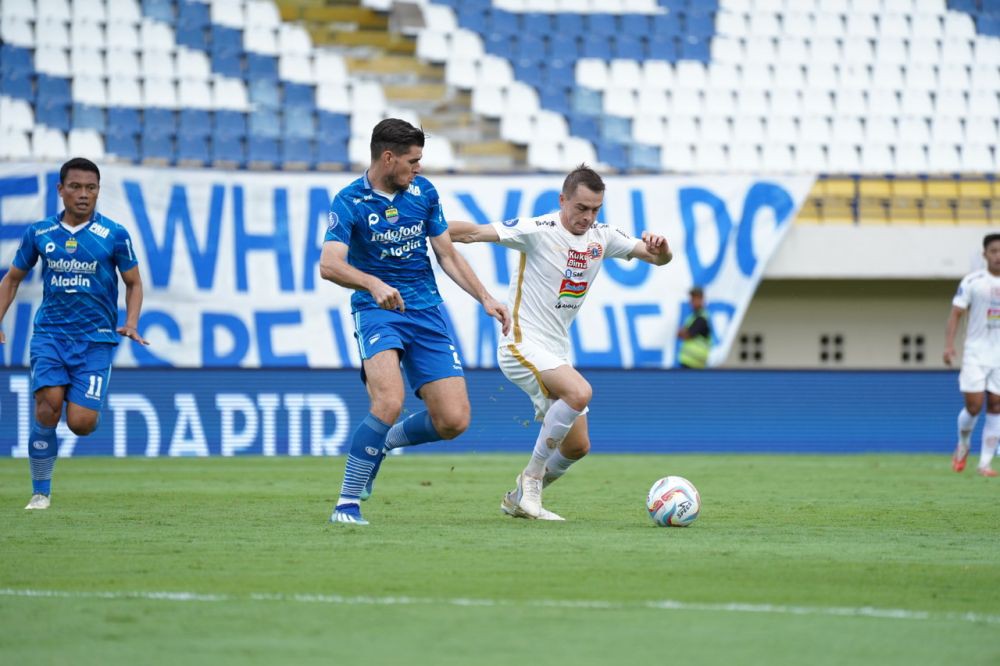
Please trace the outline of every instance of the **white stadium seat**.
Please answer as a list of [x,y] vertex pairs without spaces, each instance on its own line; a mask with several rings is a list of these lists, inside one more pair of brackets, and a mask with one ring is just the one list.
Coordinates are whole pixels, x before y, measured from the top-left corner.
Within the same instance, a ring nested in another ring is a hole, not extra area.
[[38,126],[34,131],[32,138],[32,156],[41,160],[52,160],[54,161],[65,160],[68,153],[68,148],[65,136],[60,130]]
[[101,134],[92,129],[72,129],[68,136],[68,149],[70,155],[84,157],[93,160],[100,160],[105,157],[104,144]]

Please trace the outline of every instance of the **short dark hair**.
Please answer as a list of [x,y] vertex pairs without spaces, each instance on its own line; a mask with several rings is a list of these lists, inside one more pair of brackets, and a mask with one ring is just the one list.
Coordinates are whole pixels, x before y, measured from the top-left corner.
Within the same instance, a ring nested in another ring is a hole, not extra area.
[[698,286],[693,286],[689,291],[689,295],[693,297],[694,296],[704,296],[704,291],[702,287]]
[[597,194],[605,191],[605,185],[600,175],[590,167],[585,164],[581,164],[568,174],[563,183],[562,192],[563,196],[568,197],[572,196],[576,191],[579,185],[583,185]]
[[1000,241],[1000,233],[990,233],[985,236],[983,242],[983,247],[985,251],[989,244],[996,241]]
[[373,129],[370,146],[372,161],[377,160],[387,149],[397,156],[408,152],[412,146],[424,147],[425,142],[425,135],[422,129],[414,126],[405,120],[394,118],[388,118],[379,122]]
[[80,157],[75,157],[63,164],[60,169],[60,183],[64,184],[69,170],[78,170],[90,172],[96,174],[98,182],[100,182],[100,171],[95,163],[88,159]]

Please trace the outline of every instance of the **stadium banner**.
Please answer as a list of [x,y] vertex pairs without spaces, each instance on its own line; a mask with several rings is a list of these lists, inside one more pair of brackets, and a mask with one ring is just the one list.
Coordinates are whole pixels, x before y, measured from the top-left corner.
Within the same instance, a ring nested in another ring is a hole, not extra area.
[[[138,330],[152,343],[148,348],[129,342],[118,347],[116,367],[342,368],[359,366],[347,290],[319,279],[318,266],[331,198],[359,174],[237,172],[104,166],[98,210],[127,228],[137,249],[146,296]],[[637,236],[647,229],[666,236],[676,257],[667,267],[614,260],[607,262],[571,332],[575,364],[582,367],[657,368],[674,367],[677,347],[676,330],[688,314],[687,291],[693,284],[704,286],[715,337],[709,363],[716,366],[724,361],[768,260],[773,256],[813,182],[812,176],[785,176],[763,179],[746,176],[609,176],[601,219]],[[439,176],[430,177],[440,194],[446,219],[483,223],[546,213],[556,209],[563,176]],[[7,269],[27,224],[60,211],[55,164],[0,164],[0,266]],[[497,325],[435,265],[439,284],[466,368],[494,368]],[[1,348],[3,366],[25,366],[32,319],[42,291],[34,270],[2,323],[9,342]],[[458,246],[494,295],[504,301],[517,254],[496,245]]]
[[[595,391],[588,417],[593,453],[789,453],[940,452],[944,471],[953,445],[957,371],[797,371],[729,370],[686,371],[597,369],[584,371]],[[345,454],[353,431],[368,412],[367,397],[356,369],[146,369],[126,368],[114,371],[99,430],[78,439],[63,423],[57,429],[61,456],[202,457],[250,455],[277,456],[325,456]],[[470,429],[454,440],[405,449],[405,454],[513,452],[529,455],[538,431],[530,400],[495,368],[467,372],[472,418]],[[27,371],[0,367],[0,457],[26,457],[33,410]],[[423,408],[417,398],[408,394],[403,414]],[[973,440],[979,442],[981,423]]]

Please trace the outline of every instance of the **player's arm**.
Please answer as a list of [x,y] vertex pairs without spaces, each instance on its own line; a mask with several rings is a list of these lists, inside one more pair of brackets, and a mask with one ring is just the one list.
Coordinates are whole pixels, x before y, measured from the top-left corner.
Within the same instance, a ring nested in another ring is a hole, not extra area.
[[403,299],[398,290],[372,275],[364,272],[354,267],[347,261],[348,245],[339,241],[331,240],[324,243],[320,259],[320,275],[322,279],[330,281],[340,286],[351,289],[369,292],[380,308],[385,309],[395,309],[401,312],[405,310]]
[[943,356],[944,363],[950,367],[956,358],[956,353],[954,344],[960,321],[966,309],[953,305],[947,322],[946,331],[945,346]]
[[452,241],[462,243],[485,242],[495,242],[499,241],[499,235],[492,224],[485,224],[481,225],[465,221],[448,221],[448,232]]
[[643,231],[641,239],[635,246],[628,258],[637,258],[648,263],[659,266],[670,262],[672,258],[672,253],[665,237],[660,235],[652,233],[648,231]]
[[[2,322],[10,305],[13,301],[20,285],[23,280],[27,275],[27,271],[22,270],[13,265],[0,281],[0,322]],[[0,344],[6,343],[4,332],[0,329]]]
[[[447,231],[429,239],[438,261],[442,268],[455,283],[479,302],[487,313],[501,323],[503,333],[508,335],[511,324],[511,320],[509,312],[505,305],[496,300],[484,287],[467,262],[456,250]],[[471,225],[475,226],[489,226],[487,225]]]
[[141,277],[138,266],[134,266],[120,274],[125,285],[126,317],[125,324],[116,329],[118,333],[144,345],[148,346],[149,342],[140,336],[137,329],[143,298],[143,289]]

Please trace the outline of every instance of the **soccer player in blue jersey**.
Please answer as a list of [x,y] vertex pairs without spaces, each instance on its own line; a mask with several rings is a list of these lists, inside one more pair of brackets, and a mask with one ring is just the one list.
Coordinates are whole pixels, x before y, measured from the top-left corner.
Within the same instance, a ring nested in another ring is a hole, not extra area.
[[[365,526],[358,500],[367,499],[382,460],[388,449],[457,437],[469,426],[470,406],[458,353],[439,308],[442,301],[435,282],[428,249],[433,248],[437,261],[452,280],[481,303],[486,312],[500,322],[505,335],[510,329],[510,316],[506,307],[490,295],[452,244],[435,187],[420,174],[424,132],[401,119],[386,119],[376,124],[371,137],[371,163],[366,173],[339,192],[332,202],[320,263],[321,278],[354,290],[351,301],[364,379],[370,399],[370,412],[353,434],[340,495],[330,521]],[[404,402],[403,367],[409,384],[427,407],[394,425]]]
[[[41,259],[42,302],[36,314],[30,346],[31,385],[35,400],[35,419],[30,436],[29,454],[34,494],[25,509],[47,509],[50,505],[51,480],[58,449],[56,430],[65,402],[67,427],[81,437],[96,430],[109,385],[114,348],[120,335],[148,345],[136,330],[143,294],[139,270],[129,234],[122,226],[94,211],[100,188],[100,173],[93,161],[75,157],[61,166],[58,191],[65,208],[63,212],[28,226],[8,272],[0,281],[0,323],[28,272]],[[116,328],[118,312],[118,269],[126,286],[126,325]],[[0,345],[6,341],[0,329]]]

